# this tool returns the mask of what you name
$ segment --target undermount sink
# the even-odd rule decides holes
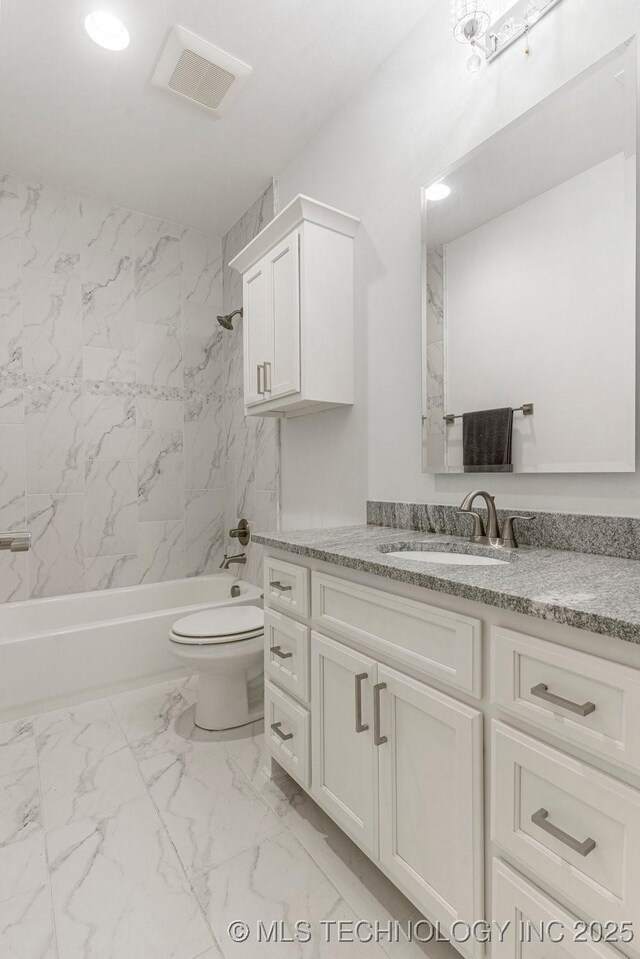
[[[386,555],[396,558],[407,559],[414,561],[428,563],[461,566],[465,565],[476,566],[505,565],[505,561],[491,557],[462,553],[453,553],[437,551],[408,550],[387,553]]]
[[[456,566],[492,566],[508,564],[509,560],[486,555],[479,555],[474,553],[454,551],[418,549],[407,549],[397,550],[390,551],[382,550],[389,557],[423,563]]]

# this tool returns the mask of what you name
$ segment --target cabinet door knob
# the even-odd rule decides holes
[[[368,673],[365,672],[355,675],[355,729],[356,733],[360,733],[369,729],[369,725],[362,722],[362,682],[368,678]]]
[[[530,689],[530,694],[554,705],[581,716],[586,716],[595,711],[596,705],[591,702],[587,702],[579,704],[549,692],[547,684],[540,683]]]
[[[596,842],[592,838],[588,838],[582,841],[577,840],[563,830],[548,821],[549,812],[545,809],[541,808],[531,815],[531,820],[534,824],[547,833],[560,841],[585,858],[596,846]]]
[[[378,746],[382,745],[388,741],[387,737],[380,734],[380,695],[383,690],[387,688],[387,683],[379,683],[374,686],[374,744]]]

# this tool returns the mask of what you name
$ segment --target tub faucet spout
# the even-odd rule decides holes
[[[231,564],[237,564],[241,565],[245,565],[247,560],[245,552],[237,555],[233,556],[224,555],[224,558],[219,568],[225,570],[229,569]]]

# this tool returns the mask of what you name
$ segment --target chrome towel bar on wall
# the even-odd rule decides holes
[[[526,416],[534,414],[534,403],[528,403],[514,409],[513,412],[522,412]],[[462,418],[463,414],[448,414],[443,416],[443,420],[449,425],[453,425],[456,420]]]

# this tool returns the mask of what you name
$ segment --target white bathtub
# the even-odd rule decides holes
[[[0,721],[36,712],[181,675],[184,671],[170,655],[167,638],[170,626],[179,618],[206,608],[236,604],[261,604],[261,590],[224,573],[160,583],[32,600],[0,605]],[[231,585],[239,583],[241,595],[231,599]]]

